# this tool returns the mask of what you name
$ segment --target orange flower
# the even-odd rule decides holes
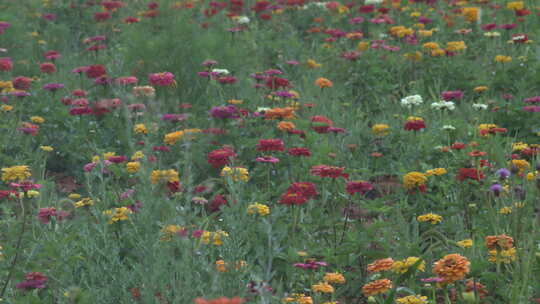
[[[444,257],[438,261],[434,263],[433,272],[440,278],[444,279],[443,283],[452,283],[459,280],[464,279],[465,275],[469,273],[470,269],[470,263],[468,259],[458,254],[449,254]]]
[[[290,131],[295,129],[295,127],[294,123],[285,121],[282,121],[277,124],[277,128],[281,131]]]
[[[290,107],[286,107],[284,108],[276,108],[270,109],[265,112],[265,118],[270,120],[275,119],[295,119],[294,108]]]
[[[231,298],[231,299],[224,297],[223,297],[211,300],[206,300],[202,298],[198,298],[194,299],[194,303],[197,304],[241,304],[245,302],[245,300],[241,298],[237,297]]]
[[[514,242],[513,238],[504,234],[500,235],[488,236],[485,239],[485,243],[486,247],[490,250],[507,250],[513,247],[514,243]]]
[[[333,82],[325,78],[320,77],[322,78],[318,78],[315,82],[315,84],[321,88],[329,88],[333,86]]]
[[[384,271],[392,269],[393,264],[394,262],[392,258],[387,258],[383,259],[379,259],[370,264],[369,264],[367,268],[368,272],[373,273]]]
[[[381,279],[369,283],[363,286],[362,288],[362,292],[363,292],[365,296],[371,296],[384,293],[389,289],[392,288],[392,281],[391,281],[387,279]]]

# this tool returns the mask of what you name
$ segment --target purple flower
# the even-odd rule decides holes
[[[13,91],[9,93],[10,95],[21,98],[27,97],[32,95],[28,92],[24,91]]]
[[[139,201],[134,202],[136,203],[127,206],[127,208],[131,210],[132,212],[137,213],[142,207],[142,203]]]
[[[165,121],[178,122],[179,122],[183,121],[187,119],[187,115],[185,114],[163,114],[161,119]]]
[[[418,18],[418,22],[424,24],[429,24],[433,22],[433,19],[428,18],[423,16],[421,16]]]
[[[495,196],[499,196],[501,192],[503,189],[503,187],[499,184],[494,184],[490,187],[490,191],[492,191],[493,192]]]
[[[30,272],[32,273],[27,273],[25,276],[25,280],[22,282],[17,284],[15,288],[27,290],[36,289],[41,289],[45,288],[45,284],[48,279],[46,276],[39,272]]]
[[[421,279],[422,282],[429,283],[436,282],[434,283],[439,283],[444,281],[444,279],[439,277],[431,277],[429,278]]]
[[[135,192],[135,190],[133,189],[129,189],[125,191],[119,196],[121,200],[123,200],[127,199],[132,196]]]
[[[48,90],[52,92],[54,92],[59,89],[61,89],[65,87],[64,84],[58,83],[49,83],[44,85],[43,89]]]
[[[285,98],[294,98],[295,96],[295,95],[287,91],[275,91],[277,92],[273,92],[272,95]]]
[[[234,119],[239,118],[239,116],[237,108],[233,105],[229,105],[225,106],[222,106],[214,107],[209,111],[209,115],[215,118],[225,119],[229,118],[233,118]]]
[[[504,168],[502,168],[498,170],[497,169],[496,174],[500,179],[504,179],[508,178],[511,174],[511,173],[508,169]]]

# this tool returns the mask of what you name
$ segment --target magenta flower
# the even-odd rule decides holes
[[[22,282],[17,284],[15,288],[26,290],[38,289],[42,289],[45,288],[45,284],[48,279],[46,276],[39,272],[30,272],[32,273],[27,273],[25,276],[25,280]]]
[[[458,90],[454,91],[446,91],[442,92],[441,97],[446,101],[455,100],[459,100],[463,98],[463,92]]]
[[[255,161],[265,163],[278,163],[280,161],[279,158],[274,157],[270,156],[265,156],[261,157],[257,157],[255,160]]]
[[[528,106],[524,106],[522,109],[525,111],[530,112],[540,112],[540,106],[532,105]]]
[[[41,223],[46,224],[48,224],[53,216],[56,216],[56,209],[53,207],[49,207],[47,208],[40,208],[38,215],[38,219]]]
[[[174,76],[172,73],[168,72],[163,72],[161,73],[156,73],[150,74],[148,78],[151,85],[158,86],[170,86],[175,84]]]

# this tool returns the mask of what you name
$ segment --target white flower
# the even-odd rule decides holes
[[[411,108],[412,106],[419,105],[423,103],[423,100],[421,96],[419,95],[411,95],[413,96],[408,96],[402,99],[401,100],[401,105],[407,107],[407,108]]]
[[[488,107],[488,105],[479,103],[475,103],[471,106],[475,109],[478,110],[486,110]]]
[[[238,18],[237,21],[238,24],[246,24],[250,22],[250,19],[246,16],[242,16]]]
[[[365,5],[372,5],[381,4],[385,1],[381,0],[366,0],[365,3]]]
[[[213,69],[212,72],[215,73],[222,75],[227,75],[231,73],[226,69]]]
[[[454,126],[450,125],[444,125],[442,128],[442,130],[449,131],[453,131],[457,129]]]
[[[489,37],[500,37],[501,33],[500,35],[500,32],[488,32],[484,33],[484,36]]]
[[[441,100],[442,101],[432,103],[431,106],[431,108],[439,110],[446,110],[444,109],[451,111],[455,109],[455,105],[454,102]]]
[[[260,112],[259,113],[263,112],[263,113],[271,109],[272,108],[266,107],[258,107],[256,110],[256,112]]]

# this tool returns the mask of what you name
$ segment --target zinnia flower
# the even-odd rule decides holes
[[[458,254],[449,254],[444,257],[440,260],[434,263],[433,269],[433,273],[444,280],[443,283],[452,283],[462,279],[469,273],[470,269],[470,263],[468,259]]]
[[[385,259],[380,259],[375,261],[367,266],[367,271],[371,273],[375,273],[383,271],[391,270],[393,266],[394,262],[392,258],[383,258]]]
[[[362,291],[365,296],[373,296],[379,294],[385,293],[386,292],[393,287],[392,283],[393,282],[387,279],[381,279],[369,283],[365,285],[362,287]]]

